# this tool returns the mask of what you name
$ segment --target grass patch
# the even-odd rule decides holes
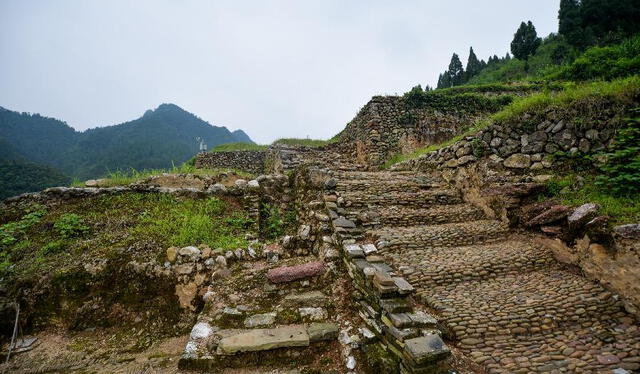
[[[618,196],[610,194],[611,190],[600,187],[595,183],[596,177],[592,175],[582,179],[575,174],[569,174],[557,177],[547,183],[547,188],[548,196],[556,198],[563,204],[571,206],[579,206],[586,203],[595,203],[601,206],[598,214],[604,214],[612,217],[612,224],[616,224],[636,223],[640,221],[640,194],[633,194]]]
[[[579,101],[587,99],[591,100],[603,99],[615,102],[628,103],[632,103],[640,93],[640,77],[636,76],[628,78],[616,80],[611,82],[599,81],[582,84],[571,84],[566,86],[564,90],[557,92],[547,91],[529,96],[515,101],[499,112],[491,116],[491,119],[496,122],[507,122],[518,118],[523,114],[527,112],[535,112],[550,108],[567,108]]]
[[[272,145],[279,144],[294,146],[318,147],[326,145],[332,142],[334,142],[334,138],[327,140],[310,139],[294,138],[281,138],[273,142]]]
[[[211,152],[216,152],[237,151],[264,151],[269,147],[265,145],[259,145],[254,143],[240,142],[234,143],[227,143],[218,145],[211,149]]]
[[[224,201],[214,197],[203,200],[187,200],[181,201],[170,195],[158,195],[155,204],[141,212],[137,224],[130,229],[131,235],[143,237],[148,236],[165,242],[167,246],[184,246],[205,244],[213,248],[223,247],[228,249],[247,246],[244,234],[252,223],[239,211],[230,211]]]
[[[234,173],[239,176],[245,178],[252,178],[251,174],[247,172],[235,169],[227,169],[215,168],[211,169],[205,168],[197,168],[193,165],[185,163],[178,167],[175,166],[169,169],[165,169],[137,170],[132,168],[128,171],[118,170],[113,172],[109,172],[100,182],[100,187],[106,187],[125,186],[143,179],[167,173],[172,174],[188,174],[204,176],[216,176],[222,173]],[[70,187],[84,187],[86,183],[75,178]]]
[[[161,258],[168,247],[206,244],[212,248],[234,249],[248,246],[245,236],[252,228],[252,223],[247,217],[239,202],[235,199],[196,199],[163,194],[127,192],[122,194],[97,196],[83,199],[76,199],[46,208],[36,206],[29,208],[14,206],[0,212],[0,233],[0,278],[6,271],[17,274],[29,275],[36,271],[62,268],[88,254],[99,257],[109,257],[118,253],[123,248],[129,248],[135,256],[146,258]]]

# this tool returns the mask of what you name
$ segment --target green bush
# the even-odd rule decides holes
[[[560,70],[555,74],[550,74],[549,78],[559,78],[572,80],[611,79],[639,74],[640,72],[640,36],[637,36],[617,45],[590,48],[573,62]]]
[[[68,213],[63,215],[54,223],[54,227],[62,237],[66,239],[84,236],[86,234],[91,230],[85,223],[83,218],[76,214],[72,213]]]

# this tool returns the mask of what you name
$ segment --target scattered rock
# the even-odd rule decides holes
[[[179,255],[184,256],[193,257],[193,258],[197,257],[201,255],[201,250],[196,247],[192,246],[188,246],[182,248],[178,251]]]
[[[175,286],[176,291],[175,293],[178,297],[181,308],[187,308],[195,310],[195,307],[191,304],[195,297],[197,293],[197,285],[193,282],[186,284],[179,284]]]
[[[276,313],[271,311],[270,313],[258,314],[250,316],[245,319],[244,325],[248,328],[252,328],[271,325],[275,323]]]
[[[337,339],[339,332],[339,326],[334,323],[310,323],[307,329],[310,341],[311,342],[323,341]]]
[[[568,219],[569,226],[573,228],[577,228],[582,226],[585,224],[595,216],[599,208],[597,204],[592,203],[588,203],[582,205],[574,210],[569,216]]]
[[[190,336],[191,339],[195,340],[199,340],[208,338],[214,331],[214,329],[206,322],[197,322],[193,327]]]
[[[307,319],[313,321],[321,321],[327,319],[327,313],[324,308],[316,307],[304,307],[298,309],[299,313],[302,318]]]
[[[545,225],[565,218],[570,210],[571,209],[563,205],[553,205],[548,209],[525,223],[525,226],[530,227]]]
[[[341,216],[340,217],[334,220],[333,219],[333,224],[335,227],[348,228],[356,228],[356,227],[355,223]]]
[[[618,235],[624,238],[629,239],[640,239],[640,222],[635,224],[629,224],[621,225],[613,227],[613,231]]]
[[[355,369],[356,365],[356,361],[354,357],[353,356],[349,356],[347,359],[346,365],[347,369],[351,370]]]
[[[167,259],[170,263],[174,263],[175,262],[177,258],[178,248],[174,247],[171,247],[166,250]]]

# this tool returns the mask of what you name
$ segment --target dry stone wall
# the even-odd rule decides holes
[[[232,168],[256,174],[264,173],[265,165],[265,161],[266,153],[263,151],[227,151],[223,152],[205,152],[197,154],[195,164],[196,168]]]
[[[347,124],[345,130],[341,133],[340,142],[350,144],[350,153],[353,159],[374,167],[382,165],[390,155],[397,153],[407,153],[421,146],[440,142],[455,136],[463,129],[468,127],[476,121],[480,116],[476,114],[443,112],[428,107],[420,109],[411,109],[407,107],[403,98],[395,96],[375,96],[363,107],[355,118]]]
[[[553,114],[543,119],[536,119],[526,114],[513,123],[494,123],[475,134],[436,151],[393,165],[392,170],[428,170],[446,168],[454,168],[465,165],[487,156],[493,161],[500,163],[506,168],[514,170],[543,170],[553,167],[554,161],[559,153],[570,155],[594,153],[604,150],[611,142],[620,119],[621,113],[599,113],[598,117],[585,122],[574,119],[559,118],[555,120]]]

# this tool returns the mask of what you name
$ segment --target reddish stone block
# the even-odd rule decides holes
[[[317,261],[295,266],[285,266],[269,270],[267,273],[267,279],[273,283],[284,283],[318,275],[324,272],[324,263],[320,261]]]

